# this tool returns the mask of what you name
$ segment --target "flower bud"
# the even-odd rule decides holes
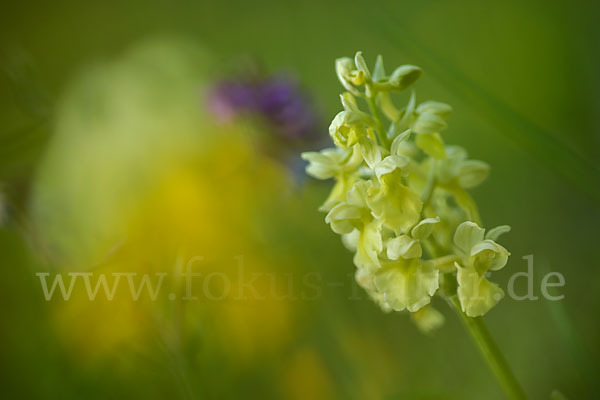
[[[430,113],[425,113],[423,114],[418,114],[417,118],[413,124],[412,128],[415,133],[422,134],[428,134],[437,133],[447,128],[447,124],[444,119],[440,116],[436,114]]]
[[[352,59],[345,57],[336,60],[336,74],[340,82],[344,87],[347,90],[356,95],[360,95],[360,92],[352,85],[359,86],[364,84],[365,78],[364,72],[356,69],[356,65]]]
[[[444,103],[432,101],[422,102],[417,108],[416,111],[419,114],[435,114],[443,118],[443,119],[447,119],[452,111],[452,107],[449,105]]]
[[[346,77],[350,75],[355,69],[355,65],[352,59],[347,57],[343,57],[336,60],[335,65],[336,73],[342,85],[347,79]]]
[[[490,168],[488,164],[482,161],[476,160],[467,160],[462,163],[458,169],[458,181],[460,185],[464,188],[470,188],[474,187],[478,185],[486,179],[489,174]]]
[[[367,135],[367,127],[373,124],[373,123],[368,115],[361,112],[343,111],[338,113],[330,125],[329,130],[330,135],[336,145],[342,148],[348,148],[359,142],[359,139]]]
[[[392,90],[401,91],[405,89],[415,82],[422,74],[423,72],[419,67],[411,65],[404,65],[395,69],[389,79]]]

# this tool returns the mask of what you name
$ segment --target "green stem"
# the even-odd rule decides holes
[[[425,209],[429,204],[431,200],[435,187],[436,182],[435,181],[435,159],[431,158],[431,164],[425,184],[423,191],[421,194],[421,199],[423,203],[422,216],[424,215]]]
[[[377,128],[376,133],[378,138],[382,146],[389,150],[390,145],[385,131],[379,110],[375,102],[375,93],[370,87],[367,91],[366,98],[370,111],[375,120],[377,124]]]
[[[511,369],[498,346],[492,337],[486,325],[481,317],[472,318],[467,316],[461,309],[460,304],[455,295],[451,299],[452,307],[460,316],[472,337],[501,386],[504,391],[507,398],[513,400],[523,400],[528,398],[515,377]]]

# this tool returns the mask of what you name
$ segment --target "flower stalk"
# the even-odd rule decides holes
[[[422,74],[420,68],[410,65],[399,66],[389,75],[385,73],[382,57],[378,57],[372,73],[359,51],[354,58],[341,58],[336,61],[336,74],[347,92],[340,95],[343,109],[332,121],[328,131],[336,147],[316,152],[302,153],[303,158],[309,162],[307,173],[319,179],[333,178],[336,182],[329,196],[320,209],[327,212],[325,220],[334,232],[341,235],[344,245],[354,253],[357,282],[384,311],[408,311],[419,329],[428,332],[443,324],[443,316],[431,306],[431,298],[436,295],[447,299],[463,320],[510,399],[524,399],[524,394],[481,318],[503,298],[505,292],[488,279],[491,272],[501,269],[506,265],[510,253],[497,242],[499,236],[511,230],[509,226],[500,226],[486,231],[482,226],[477,206],[467,190],[480,184],[489,175],[489,166],[482,161],[468,159],[466,151],[462,147],[446,145],[440,133],[447,128],[447,120],[452,110],[449,105],[434,101],[428,101],[418,104],[413,90],[405,107],[397,108],[391,96],[410,87]],[[358,100],[366,102],[368,112],[362,111]],[[383,116],[388,120],[387,130]]]
[[[467,316],[461,309],[458,299],[455,296],[449,299],[450,305],[460,317],[483,356],[503,390],[507,398],[513,400],[526,400],[527,396],[517,380],[499,348],[481,317],[472,318]]]

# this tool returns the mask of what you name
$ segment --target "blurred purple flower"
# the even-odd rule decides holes
[[[296,82],[286,77],[278,76],[274,77],[256,80],[225,80],[215,85],[209,93],[208,102],[211,111],[220,121],[228,121],[240,115],[258,115],[265,119],[284,139],[293,140],[306,140],[315,136],[318,122],[316,111],[306,97],[301,91]]]

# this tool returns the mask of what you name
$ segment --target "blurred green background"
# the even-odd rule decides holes
[[[352,258],[316,211],[329,187],[307,179],[294,184],[278,162],[242,147],[239,165],[260,165],[232,183],[220,163],[236,145],[219,145],[223,133],[204,120],[199,89],[224,73],[242,54],[258,58],[269,71],[285,70],[295,75],[321,111],[323,137],[329,120],[339,110],[338,95],[341,91],[333,70],[333,59],[362,50],[369,61],[382,53],[388,65],[407,63],[421,66],[426,74],[416,86],[418,98],[443,101],[455,107],[445,141],[466,147],[472,157],[492,165],[491,179],[473,192],[487,227],[508,223],[513,229],[503,242],[513,255],[498,279],[503,289],[512,273],[526,270],[525,255],[534,254],[534,289],[537,296],[544,273],[555,270],[565,275],[564,300],[514,301],[507,297],[484,318],[531,399],[548,398],[555,388],[571,399],[598,398],[600,271],[596,245],[600,218],[600,37],[597,2],[546,1],[300,2],[170,2],[162,1],[82,2],[61,1],[4,3],[0,15],[0,182],[9,213],[0,229],[2,324],[0,332],[0,385],[3,398],[219,398],[502,399],[502,393],[461,325],[442,303],[447,323],[432,335],[420,334],[404,313],[384,314],[366,298],[352,300]],[[180,151],[191,146],[216,148],[191,168],[200,175],[184,176],[182,187],[198,178],[209,190],[220,184],[227,193],[218,215],[230,216],[229,225],[206,222],[213,210],[180,203],[186,191],[172,204],[177,218],[153,221],[164,234],[191,228],[187,219],[200,218],[217,259],[243,254],[251,268],[273,270],[280,278],[289,272],[298,280],[308,272],[320,273],[322,294],[317,299],[244,304],[179,306],[167,301],[136,307],[122,315],[129,305],[101,304],[73,312],[62,300],[45,302],[35,271],[76,270],[96,256],[84,247],[114,227],[104,216],[116,210],[128,214],[132,183],[144,191],[181,160]],[[177,243],[162,247],[164,237],[146,238],[144,225],[134,234],[139,240],[116,264],[129,266],[144,260],[172,262]],[[99,122],[104,119],[119,121],[112,113],[125,113],[124,121],[147,125],[152,137],[136,136],[128,126]],[[33,231],[44,235],[73,257],[48,258]],[[136,219],[160,211],[170,199],[149,204]],[[207,199],[202,191],[195,194],[210,207],[220,203],[222,198]],[[149,95],[157,98],[139,107],[126,108]],[[83,172],[67,184],[61,180],[80,168]],[[246,206],[252,210],[250,220],[240,224],[237,215],[247,216]],[[344,287],[329,287],[326,282],[345,282]],[[70,195],[66,204],[53,191]],[[517,293],[526,291],[525,282],[519,282]],[[98,104],[109,106],[96,116]],[[182,158],[196,160],[193,150]],[[263,182],[246,189],[246,182]]]

